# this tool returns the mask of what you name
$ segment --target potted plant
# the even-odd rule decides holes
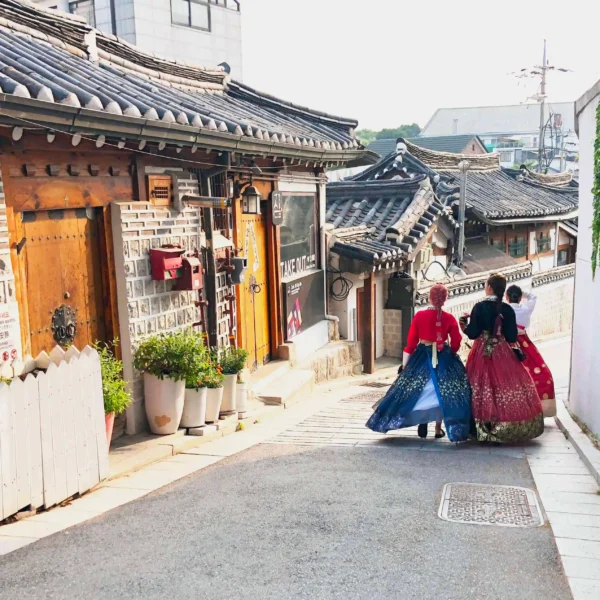
[[[221,408],[221,412],[225,414],[236,412],[236,396],[238,376],[240,372],[244,369],[248,355],[247,351],[242,348],[229,348],[221,349],[220,363],[223,369],[223,373],[225,377],[223,398],[223,402]]]
[[[206,422],[214,422],[218,421],[223,395],[223,386],[224,376],[222,373],[221,366],[213,363],[208,368],[204,377],[204,382],[207,388],[206,407]]]
[[[184,407],[180,424],[182,427],[189,428],[201,427],[205,425],[207,392],[207,388],[204,381],[209,364],[208,350],[205,345],[202,337],[198,334],[197,339],[197,346],[194,355],[194,359],[196,366],[195,372],[187,377],[185,383]]]
[[[115,357],[114,350],[118,342],[117,338],[111,343],[96,342],[94,345],[100,359],[105,418],[106,434],[108,449],[110,447],[114,425],[115,417],[123,413],[131,402],[131,395],[127,388],[127,384],[122,375],[123,369],[122,362]]]
[[[144,373],[145,408],[151,432],[164,435],[175,433],[179,427],[184,405],[185,381],[198,375],[198,366],[195,355],[198,345],[198,334],[189,330],[165,334],[154,335],[141,342],[135,353],[134,368]]]

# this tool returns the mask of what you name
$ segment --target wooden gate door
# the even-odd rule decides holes
[[[105,341],[106,333],[103,304],[102,275],[100,252],[99,217],[97,209],[73,209],[22,213],[23,228],[26,239],[25,252],[26,279],[29,320],[31,335],[31,352],[34,357],[42,350],[50,351],[56,344],[52,329],[52,321],[56,310],[65,305],[74,311],[76,322],[75,336],[72,343],[80,350],[98,340]]]
[[[248,258],[248,267],[244,283],[240,287],[242,342],[243,346],[249,353],[247,364],[252,371],[270,361],[269,305],[266,224],[264,215],[241,214],[241,230],[242,254]]]

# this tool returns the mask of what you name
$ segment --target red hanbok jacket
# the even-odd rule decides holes
[[[440,333],[441,341],[438,337],[438,315],[436,310],[424,310],[417,313],[413,319],[408,333],[407,346],[403,351],[411,355],[415,350],[420,340],[438,343],[438,350],[442,350],[445,342],[450,338],[450,347],[453,353],[458,352],[462,340],[462,336],[457,321],[454,316],[449,313],[442,311]]]

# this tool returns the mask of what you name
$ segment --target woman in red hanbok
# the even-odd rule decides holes
[[[519,286],[512,285],[507,288],[506,298],[515,312],[518,331],[518,342],[525,358],[523,365],[532,377],[542,404],[544,417],[556,417],[556,406],[554,382],[551,372],[537,348],[528,335],[527,330],[530,326],[531,316],[536,306],[537,298],[533,293],[524,294]]]
[[[544,425],[541,403],[533,381],[510,345],[516,344],[518,333],[514,309],[502,301],[506,288],[506,279],[501,275],[491,275],[486,285],[486,298],[475,305],[470,316],[461,318],[461,326],[468,337],[475,341],[467,362],[467,375],[472,388],[472,411],[478,440],[505,443],[525,441],[537,437],[543,433]]]

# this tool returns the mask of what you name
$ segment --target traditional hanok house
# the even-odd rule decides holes
[[[207,69],[164,60],[143,52],[120,39],[90,28],[82,19],[11,0],[0,1],[0,159],[3,188],[1,215],[4,230],[1,301],[5,313],[0,347],[6,357],[49,350],[56,344],[81,346],[119,337],[126,378],[133,383],[134,403],[126,415],[129,434],[145,429],[142,382],[132,366],[132,349],[146,335],[192,326],[205,329],[210,345],[236,342],[250,351],[250,366],[256,368],[276,356],[290,342],[306,354],[328,342],[328,324],[325,318],[325,255],[321,237],[325,214],[325,168],[361,159],[364,153],[354,136],[355,122],[295,106],[231,80],[223,68]],[[195,252],[204,262],[205,273],[173,281],[171,263],[150,264],[149,251],[170,246],[176,254]],[[245,258],[247,262],[245,277],[239,277]]]
[[[393,180],[371,181],[349,181],[327,184],[327,219],[329,244],[329,313],[338,317],[340,334],[344,339],[362,341],[363,363],[366,372],[374,372],[375,360],[383,356],[400,357],[411,317],[416,289],[413,278],[418,272],[427,274],[432,255],[429,248],[433,240],[444,246],[452,234],[454,226],[451,214],[436,200],[430,179],[425,173]],[[404,306],[411,310],[397,310]]]

